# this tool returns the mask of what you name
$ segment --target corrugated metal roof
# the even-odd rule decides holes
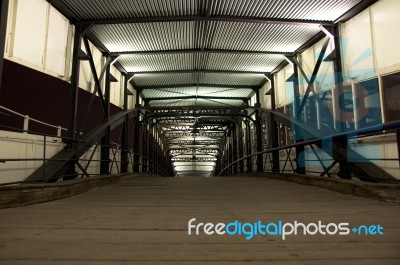
[[[195,96],[220,97],[237,97],[250,98],[255,92],[251,89],[229,88],[213,87],[184,87],[180,88],[171,88],[149,89],[145,89],[142,93],[145,98],[158,98],[179,97]]]
[[[137,86],[143,86],[172,85],[181,85],[193,83],[193,80],[197,80],[195,74],[186,73],[183,73],[179,74],[138,74],[134,76],[134,80]]]
[[[201,22],[186,21],[182,22],[165,22],[130,24],[119,24],[97,25],[93,27],[93,31],[98,38],[110,52],[139,51],[149,51],[172,50],[208,48],[211,49],[223,49],[245,51],[258,51],[293,52],[320,31],[319,26],[270,24],[245,23],[241,22],[227,22],[215,21],[208,23],[207,34],[204,35],[202,29],[206,24],[205,20]]]
[[[210,15],[235,16],[262,17],[289,19],[300,19],[333,21],[360,2],[362,0],[337,0],[333,1],[319,0],[271,0],[267,1],[263,0],[213,0]],[[87,20],[98,18],[120,18],[143,17],[182,16],[199,15],[205,15],[207,12],[208,1],[192,0],[104,0],[60,0],[74,12],[80,19]]]
[[[156,71],[177,70],[188,70],[193,69],[194,65],[195,65],[196,55],[192,54],[166,54],[162,55],[124,55],[120,57],[119,61],[126,71],[131,72]]]
[[[244,86],[256,86],[261,84],[265,79],[265,77],[261,74],[227,74],[205,73],[200,73],[199,76],[199,82],[204,84],[217,85],[221,85]]]
[[[119,18],[142,17],[178,16],[184,16],[201,14],[201,13],[205,8],[205,1],[189,0],[140,0],[92,0],[60,0],[65,4],[79,16],[79,18],[87,20],[95,18]]]
[[[272,24],[263,24],[236,22],[211,22],[210,27],[213,34],[209,39],[208,46],[212,49],[247,50],[252,51],[265,51],[288,52],[293,52],[308,40],[317,34],[321,29],[317,26],[292,25]]]
[[[236,107],[245,105],[245,104],[242,100],[220,99],[201,99],[203,98],[197,99],[175,99],[171,100],[166,98],[165,100],[150,101],[149,106],[152,107],[186,107],[191,106],[216,107],[221,106]]]
[[[196,25],[201,22],[197,22],[185,21],[183,22],[148,23],[134,24],[120,24],[98,25],[94,26],[92,30],[94,33],[110,52],[135,51],[168,50],[199,48],[198,44],[197,29]]]
[[[259,54],[235,54],[213,53],[202,54],[196,53],[183,53],[181,54],[162,54],[140,55],[122,55],[119,60],[120,63],[126,71],[131,72],[156,71],[179,70],[188,70],[192,69],[207,70],[245,71],[254,72],[261,72],[263,73],[272,71],[285,58],[281,55]]]
[[[267,1],[263,0],[226,0],[224,1],[216,1],[213,6],[211,14],[214,15],[225,15],[252,17],[266,17],[288,19],[320,20],[331,21],[335,20],[354,6],[363,0],[336,0],[332,1],[320,0],[304,0],[300,1],[286,0],[271,0]]]
[[[220,106],[233,108],[246,104],[241,98],[251,98],[255,93],[250,87],[260,87],[265,81],[264,74],[238,73],[231,72],[269,72],[276,68],[284,59],[283,55],[274,55],[270,53],[292,53],[321,31],[317,24],[309,22],[334,21],[363,0],[197,0],[60,0],[80,21],[104,21],[93,26],[91,32],[102,45],[111,53],[148,52],[147,54],[138,54],[122,55],[119,59],[119,63],[127,72],[135,72],[132,84],[141,88],[143,97],[151,99],[148,104],[154,107],[178,107],[193,106],[216,107]],[[179,175],[191,176],[195,175],[208,176],[213,168],[194,161],[189,163],[174,163]],[[138,74],[138,72],[177,71],[193,71],[193,73],[146,73]],[[204,73],[197,70],[223,71],[233,73]],[[187,154],[174,157],[192,158],[192,154]],[[275,20],[288,20],[294,23],[279,23]],[[203,156],[198,150],[193,150],[197,157]],[[215,158],[216,152],[204,157]],[[195,137],[184,137],[181,139],[192,139]],[[264,54],[255,54],[255,52],[267,52]],[[167,55],[166,51],[175,51]]]

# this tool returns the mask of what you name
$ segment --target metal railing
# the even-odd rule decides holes
[[[39,120],[32,118],[27,115],[24,115],[22,114],[0,105],[0,109],[1,109],[7,112],[15,115],[19,117],[23,118],[23,123],[22,130],[25,134],[26,133],[29,131],[29,124],[30,122],[34,122],[48,127],[56,129],[57,131],[56,135],[59,137],[61,137],[62,133],[62,131],[67,131],[69,130],[60,126],[56,126]]]
[[[110,163],[109,173],[111,174],[115,166],[117,174],[121,173],[121,169],[120,166],[122,162],[128,162],[128,168],[131,167],[131,171],[134,172],[134,167],[137,166],[142,167],[139,173],[153,173],[168,176],[168,172],[160,165],[154,161],[139,153],[135,153],[131,150],[128,150],[128,161],[123,161],[117,157],[120,151],[122,151],[121,146],[117,143],[111,143],[111,145],[102,145],[97,142],[93,142],[74,139],[62,136],[62,131],[67,131],[67,129],[49,124],[19,113],[2,106],[0,106],[1,109],[24,119],[23,129],[2,125],[0,125],[0,129],[7,131],[33,135],[36,137],[35,144],[43,144],[42,154],[41,158],[33,156],[36,154],[32,154],[33,157],[21,158],[4,157],[0,158],[0,164],[24,162],[41,162],[41,164],[32,166],[29,170],[33,170],[42,167],[43,171],[43,179],[32,181],[27,180],[6,182],[0,183],[0,186],[8,185],[12,185],[24,183],[39,183],[47,180],[44,171],[48,162],[66,162],[70,161],[75,162],[78,167],[80,172],[76,172],[73,174],[64,174],[54,177],[55,180],[63,178],[74,177],[79,177],[79,178],[102,175],[98,173],[88,173],[91,163],[96,163],[106,162]],[[69,141],[76,143],[81,143],[88,146],[91,146],[88,152],[89,159],[81,158],[73,160],[63,159],[54,159],[46,157],[49,155],[48,144],[59,144],[61,148],[65,148]],[[29,130],[29,121],[35,122],[58,130],[56,135],[52,135]],[[94,159],[94,157],[99,148],[110,148],[110,159],[104,160],[98,159]],[[21,138],[13,140],[18,140],[25,141],[28,139],[20,137]],[[139,162],[134,162],[134,157],[138,158]],[[29,176],[23,176],[26,178]]]
[[[281,173],[298,173],[295,163],[297,163],[296,159],[292,159],[292,151],[299,147],[303,148],[308,147],[310,151],[314,153],[316,159],[310,159],[304,160],[310,162],[318,162],[323,171],[313,171],[307,170],[307,173],[311,173],[318,174],[322,177],[326,175],[332,177],[338,174],[330,172],[340,161],[332,157],[332,158],[325,159],[319,156],[317,150],[323,142],[331,142],[336,139],[345,139],[349,140],[354,139],[359,139],[372,136],[390,134],[395,133],[399,134],[400,126],[400,121],[392,122],[352,131],[314,139],[308,140],[293,144],[261,151],[241,158],[224,167],[217,176],[220,176],[239,173],[234,170],[239,168],[238,164],[241,163],[245,165],[242,169],[243,173],[247,164],[247,172],[254,171],[254,165],[258,165],[260,162],[256,160],[258,156],[262,155],[263,172],[272,172],[274,167],[272,166],[267,167],[267,164],[279,163],[279,164],[283,163],[283,168],[279,167],[279,172],[275,171],[273,172]],[[369,162],[392,161],[398,161],[400,166],[400,161],[399,157],[370,157],[372,158],[358,159],[354,159],[350,162]],[[282,152],[286,153],[286,158],[282,160],[279,154],[279,160],[273,160],[271,154],[275,152]],[[329,166],[324,165],[327,161],[331,162]],[[399,148],[399,140],[397,137],[397,148]],[[251,163],[250,165],[246,163],[250,159]],[[287,167],[290,165],[291,169]]]

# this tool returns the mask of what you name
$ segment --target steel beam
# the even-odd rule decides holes
[[[128,18],[120,18],[98,19],[83,21],[84,22],[90,21],[97,25],[122,24],[130,24],[153,23],[173,22],[194,21],[205,21],[203,22],[211,21],[228,22],[245,23],[268,24],[298,25],[307,26],[311,26],[320,25],[329,26],[333,25],[333,22],[327,21],[323,21],[296,19],[267,18],[246,17],[234,16],[199,16],[193,15],[191,16],[176,16],[162,17]]]
[[[335,139],[332,144],[333,150],[339,150],[339,152],[333,151],[333,158],[339,162],[339,171],[337,174],[340,178],[351,179],[351,172],[348,163],[348,155],[347,157],[348,145],[347,136],[339,139]],[[343,92],[343,81],[344,81],[342,65],[340,34],[338,26],[336,26],[333,28],[335,47],[335,57],[333,61],[334,65],[335,73],[335,79],[336,91],[340,97]],[[339,112],[339,117],[337,117],[336,129],[341,133],[346,132],[346,126],[343,115],[343,110]]]
[[[269,74],[268,72],[250,71],[240,71],[220,70],[210,70],[195,69],[191,70],[174,70],[154,71],[146,71],[134,72],[130,72],[128,73],[137,75],[146,74],[190,74],[201,73],[222,74],[257,74],[262,75]]]
[[[121,173],[128,173],[129,157],[128,137],[129,131],[129,119],[130,118],[126,117],[122,128],[121,135]],[[124,111],[128,111],[128,81],[127,76],[125,73],[123,76],[124,82],[123,91],[124,89],[123,96],[123,100],[124,98],[123,105]]]
[[[271,136],[270,134],[272,148],[276,148],[279,147],[279,138],[278,136],[279,132],[278,125],[274,118],[273,114],[271,112],[270,116],[270,120]],[[274,75],[271,75],[270,78],[270,92],[269,94],[271,98],[271,109],[274,110],[276,109],[275,92],[275,84]],[[272,172],[280,172],[280,162],[279,151],[276,151],[272,152]]]
[[[302,111],[303,110],[310,92],[313,92],[317,97],[317,95],[312,87],[315,81],[321,65],[325,55],[330,39],[327,37],[325,42],[324,43],[320,53],[317,61],[310,79],[304,96],[298,110],[299,116],[301,115]]]
[[[138,117],[134,117],[134,125],[133,132],[134,130],[133,137],[133,149],[134,153],[133,166],[133,172],[135,173],[139,173],[140,169],[140,164],[139,166],[140,160],[140,137],[141,139],[140,130],[140,124],[139,119]]]
[[[259,51],[239,50],[217,49],[182,49],[178,50],[168,50],[136,51],[125,51],[110,53],[113,55],[159,55],[182,54],[234,54],[234,55],[238,54],[251,55],[276,55],[291,56],[294,54],[289,52],[269,51]]]
[[[101,140],[101,155],[100,170],[100,174],[110,174],[110,155],[111,137],[110,139],[111,130],[109,126],[108,128],[107,126],[105,135]],[[110,74],[111,67],[110,63],[109,65],[108,63],[106,72],[105,89],[104,97],[105,105],[105,113],[104,122],[108,122],[110,117],[110,80],[111,72]]]
[[[2,82],[3,66],[5,50],[6,41],[7,27],[8,14],[9,0],[2,0],[1,4],[0,5],[0,94],[1,92]]]
[[[221,97],[203,96],[198,96],[194,95],[194,96],[168,97],[147,98],[144,98],[144,100],[151,101],[170,100],[177,100],[196,99],[204,99],[223,100],[238,100],[245,101],[249,100],[249,98],[237,97]]]
[[[188,83],[189,84],[172,85],[168,85],[148,86],[136,86],[135,88],[142,90],[149,89],[159,90],[160,89],[179,88],[196,87],[200,88],[207,87],[217,88],[236,89],[254,89],[258,88],[258,86],[240,85],[222,85],[214,84]]]
[[[250,120],[247,119],[246,122],[246,131],[245,135],[246,139],[246,150],[247,156],[250,156],[252,153],[251,139],[251,135]],[[246,161],[247,172],[252,172],[252,159],[249,157]]]

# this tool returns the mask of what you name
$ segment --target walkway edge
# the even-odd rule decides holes
[[[118,175],[114,175],[100,176],[88,178],[72,180],[71,181],[42,184],[24,184],[16,186],[6,186],[0,187],[0,209],[5,208],[16,207],[51,201],[74,196],[90,190],[94,188],[114,184],[121,180],[122,178],[136,176],[131,174],[120,174]],[[141,175],[137,175],[138,178]]]
[[[289,174],[284,174],[270,173],[264,174],[257,173],[254,175],[258,175],[264,177],[292,182],[299,184],[313,186],[326,189],[337,192],[345,194],[377,200],[388,202],[400,203],[400,185],[394,184],[381,184],[365,182],[361,182],[348,180],[335,179],[301,175]]]

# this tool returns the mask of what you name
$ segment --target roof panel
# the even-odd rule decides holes
[[[260,85],[261,82],[265,79],[264,75],[260,74],[235,74],[205,73],[200,73],[199,76],[199,82],[205,84],[224,85],[241,86],[255,86]]]
[[[208,48],[213,49],[242,50],[257,51],[293,52],[314,36],[320,31],[319,25],[314,26],[294,25],[272,24],[242,23],[244,22],[212,22],[210,25],[212,34],[208,39]]]
[[[182,73],[178,74],[136,74],[133,79],[138,86],[148,86],[169,85],[181,85],[194,83],[194,80],[196,80],[195,74],[187,73]]]
[[[263,0],[220,0],[218,1],[212,1],[211,16],[237,16],[267,18],[295,19],[318,20],[333,21],[363,0],[337,0],[333,1],[319,0],[271,0],[267,1]],[[131,18],[146,17],[179,16],[204,15],[207,13],[207,1],[191,0],[139,0],[135,1],[129,0],[67,0],[60,0],[74,12],[79,18],[84,20],[108,18]]]
[[[196,15],[204,9],[205,1],[187,0],[170,0],[166,1],[162,0],[140,0],[136,1],[128,0],[101,0],[103,1],[95,0],[60,0],[79,16],[79,18],[84,20],[104,18],[119,18],[142,17],[178,16]]]
[[[215,53],[211,53],[207,59],[206,67],[203,69],[225,70],[236,71],[265,72],[270,72],[285,59],[282,55],[268,55],[256,54],[258,55],[250,54],[231,54]]]
[[[145,23],[137,24],[119,24],[97,25],[93,27],[92,31],[110,52],[135,51],[170,50],[183,49],[198,48],[196,35],[198,22],[185,21],[183,22]]]
[[[127,72],[157,71],[178,70],[188,70],[193,69],[194,64],[195,56],[194,54],[160,54],[158,55],[122,55],[119,59],[120,64],[122,65]]]
[[[196,88],[192,88],[194,89],[145,89],[141,92],[145,98],[158,98],[177,97],[185,97],[193,95],[196,95]]]
[[[213,15],[236,16],[253,17],[264,17],[288,19],[320,20],[323,21],[334,21],[363,0],[336,0],[332,1],[320,0],[303,0],[299,1],[287,0],[271,0],[267,1],[263,0],[224,0],[224,1],[215,1],[211,13]]]

